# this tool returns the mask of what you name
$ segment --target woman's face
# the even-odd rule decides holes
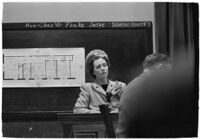
[[[99,58],[99,59],[93,61],[94,69],[93,74],[97,77],[95,78],[100,79],[107,78],[108,74],[108,67],[107,63],[103,58]]]

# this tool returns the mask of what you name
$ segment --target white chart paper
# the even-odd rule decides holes
[[[79,86],[85,82],[85,52],[84,48],[29,48],[25,49],[3,49],[3,87],[68,87]]]

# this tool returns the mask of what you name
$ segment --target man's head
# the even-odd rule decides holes
[[[155,53],[151,54],[147,56],[146,57],[143,63],[143,66],[144,70],[158,70],[162,71],[171,70],[172,66],[171,68],[171,62],[168,56],[164,54],[158,53]]]

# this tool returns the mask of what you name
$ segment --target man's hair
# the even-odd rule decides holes
[[[171,63],[171,62],[168,56],[164,54],[160,53],[155,53],[151,54],[147,56],[146,57],[143,63],[143,68],[145,68],[143,69],[148,68],[160,62],[165,63]]]

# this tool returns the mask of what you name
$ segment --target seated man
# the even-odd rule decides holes
[[[195,122],[197,118],[197,113],[196,109],[198,105],[197,100],[194,93],[194,88],[192,84],[192,80],[190,76],[186,77],[186,73],[188,73],[188,70],[182,68],[181,70],[172,69],[169,59],[166,55],[157,53],[158,54],[152,54],[146,57],[143,64],[144,70],[142,74],[138,77],[129,83],[122,95],[120,102],[118,127],[117,128],[116,133],[118,137],[154,138],[171,137],[191,137],[196,135],[195,128],[196,126]]]

